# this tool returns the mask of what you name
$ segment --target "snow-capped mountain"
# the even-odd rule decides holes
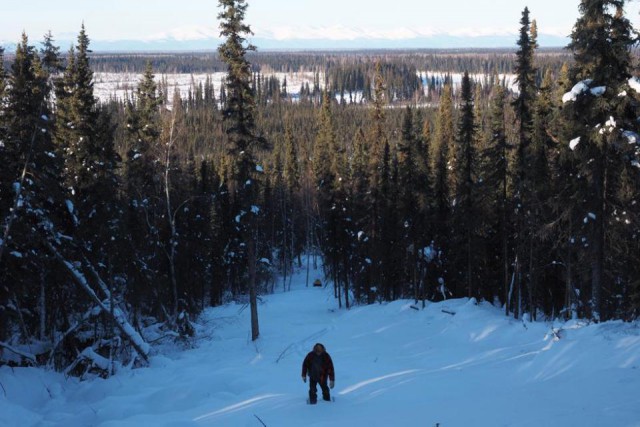
[[[462,28],[445,30],[428,28],[415,28],[401,27],[386,29],[371,29],[339,25],[327,26],[298,26],[292,25],[267,28],[255,28],[251,42],[261,50],[296,49],[336,49],[451,48],[490,48],[513,47],[518,36],[516,28]],[[92,39],[92,50],[97,51],[171,51],[214,50],[219,42],[219,29],[213,26],[182,26],[134,39],[104,39],[97,36]],[[541,47],[556,47],[565,46],[569,40],[562,30],[553,30],[539,35],[538,41]],[[72,43],[73,38],[66,35],[58,38],[60,46],[65,47]],[[5,41],[0,41],[10,52],[15,42]]]

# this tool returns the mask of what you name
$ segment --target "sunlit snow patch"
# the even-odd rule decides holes
[[[577,97],[588,90],[589,90],[589,85],[594,81],[591,79],[587,79],[577,83],[571,90],[563,95],[562,99],[563,103],[571,101],[576,101]]]
[[[581,137],[578,137],[573,139],[569,142],[569,146],[571,150],[575,150],[576,147],[580,142]]]
[[[634,76],[635,77],[631,77],[628,81],[628,83],[631,88],[632,89],[639,93],[640,93],[640,80],[639,78]]]
[[[638,143],[639,140],[640,142],[640,135],[632,131],[631,131],[626,130],[622,132],[622,136],[626,138],[629,144],[634,144]]]

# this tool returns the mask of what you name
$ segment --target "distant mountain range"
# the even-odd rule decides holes
[[[492,34],[488,32],[482,34],[466,33],[450,34],[433,32],[429,34],[408,30],[398,30],[394,32],[376,32],[348,29],[326,29],[317,28],[310,31],[300,33],[288,29],[281,33],[265,31],[259,32],[250,41],[261,50],[283,50],[384,49],[455,48],[515,48],[518,35],[515,31]],[[91,49],[96,52],[137,51],[192,51],[216,49],[220,41],[212,30],[190,29],[186,30],[176,30],[166,33],[155,35],[146,40],[109,40],[91,39]],[[549,34],[540,34],[538,41],[541,47],[565,47],[569,41],[568,37]],[[56,42],[64,53],[72,42],[72,37],[63,37]],[[15,47],[15,43],[0,41],[10,53]]]

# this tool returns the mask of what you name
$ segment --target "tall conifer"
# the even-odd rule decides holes
[[[462,273],[458,275],[459,289],[465,288],[468,297],[477,296],[478,279],[477,270],[477,246],[476,241],[478,211],[476,196],[477,192],[475,183],[476,175],[476,130],[472,84],[467,71],[463,76],[461,87],[461,100],[458,133],[456,140],[457,145],[454,171],[456,188],[455,189],[455,201],[453,207],[453,235],[459,243],[457,252],[465,255],[456,257],[460,262],[456,263],[456,270]]]
[[[450,216],[452,195],[455,189],[451,170],[454,166],[455,150],[454,142],[455,140],[453,98],[451,85],[445,83],[442,93],[436,117],[436,126],[429,154],[431,165],[434,218],[433,240],[436,247],[444,253],[443,266],[445,271],[437,271],[438,276],[446,282],[447,276],[446,258],[448,254],[448,239],[450,235]]]
[[[514,300],[507,300],[507,306],[513,311],[516,318],[520,316],[522,310],[524,286],[525,279],[528,290],[532,290],[530,270],[532,262],[533,242],[532,212],[530,206],[531,187],[530,180],[531,157],[530,148],[532,136],[533,120],[533,106],[536,95],[536,71],[534,65],[534,57],[536,42],[532,35],[529,9],[525,6],[520,22],[521,26],[517,46],[515,71],[518,88],[518,95],[513,104],[517,120],[517,144],[514,168],[515,202],[516,231],[515,241],[517,246],[514,263],[515,267],[515,293]],[[529,310],[535,310],[535,307],[528,307]]]
[[[250,27],[244,21],[247,5],[246,0],[219,0],[218,5],[222,9],[218,16],[221,30],[220,34],[224,41],[218,48],[218,53],[227,66],[227,74],[225,80],[225,94],[223,115],[229,142],[229,154],[233,162],[233,170],[230,181],[233,202],[236,207],[236,214],[239,219],[237,250],[241,252],[246,251],[246,268],[248,272],[251,313],[252,340],[256,340],[259,335],[257,304],[257,289],[256,276],[258,244],[258,217],[260,210],[258,199],[260,193],[261,177],[256,160],[256,151],[267,146],[265,140],[258,136],[255,123],[255,95],[251,85],[252,80],[251,65],[246,58],[247,53],[256,49],[245,38],[253,34]]]
[[[616,242],[626,234],[638,232],[630,218],[624,218],[625,212],[635,212],[635,195],[630,198],[622,197],[621,189],[629,185],[623,179],[633,176],[637,183],[637,174],[628,174],[634,161],[638,162],[637,144],[632,144],[638,128],[636,108],[638,92],[634,89],[636,80],[630,80],[631,62],[631,49],[635,42],[634,33],[630,22],[624,15],[625,0],[581,0],[579,7],[580,15],[574,27],[569,47],[573,52],[575,61],[568,74],[575,87],[562,98],[565,103],[563,115],[567,123],[576,164],[576,173],[584,177],[576,195],[580,201],[578,217],[583,219],[584,233],[582,237],[584,260],[589,265],[588,276],[590,283],[590,309],[592,319],[599,320],[611,316],[615,301],[604,296],[621,293],[620,287],[633,281],[630,271],[617,262],[619,257],[625,257]]]

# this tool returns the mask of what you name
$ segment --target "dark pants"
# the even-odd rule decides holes
[[[310,378],[309,386],[310,385],[309,395],[310,402],[314,404],[317,400],[317,385],[320,385],[322,392],[322,396],[324,400],[329,401],[330,399],[330,390],[327,384],[327,377],[319,379]]]

